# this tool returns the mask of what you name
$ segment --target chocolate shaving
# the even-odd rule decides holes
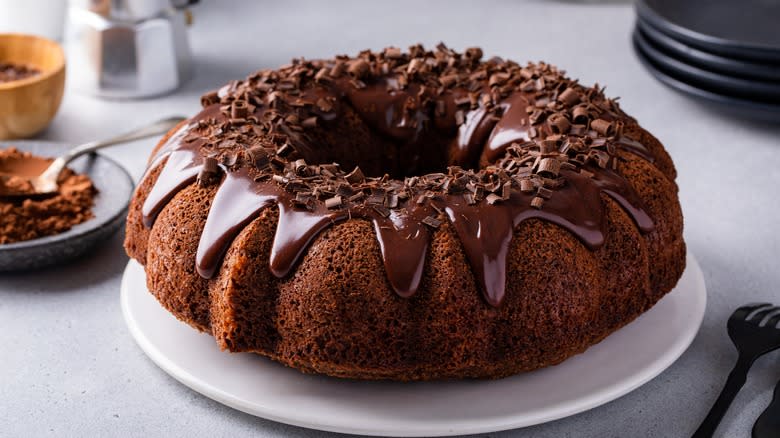
[[[549,199],[552,197],[553,191],[549,189],[542,186],[538,188],[537,195],[542,198],[545,199]]]
[[[379,214],[380,216],[385,218],[390,216],[391,212],[390,209],[387,208],[382,205],[378,205],[376,204],[371,206],[373,210]]]
[[[330,100],[323,98],[319,98],[316,103],[316,105],[319,110],[323,112],[329,112],[333,110],[333,104]]]
[[[227,154],[223,155],[221,160],[222,164],[230,168],[234,167],[238,163],[238,159],[239,157],[238,153],[232,152]]]
[[[323,67],[316,73],[315,77],[315,81],[318,82],[326,82],[330,81],[330,69],[326,67]]]
[[[216,104],[220,102],[220,99],[218,95],[217,91],[211,91],[211,92],[204,94],[201,98],[201,105],[204,107]]]
[[[288,143],[282,145],[276,152],[278,156],[283,157],[287,156],[288,155],[294,151],[294,148]]]
[[[350,63],[346,71],[355,78],[360,79],[367,77],[370,71],[370,65],[365,60],[361,59],[356,59]]]
[[[359,167],[355,167],[349,174],[345,175],[345,179],[352,184],[357,184],[365,182],[365,177]]]
[[[492,205],[497,203],[500,201],[502,201],[502,197],[494,193],[489,193],[486,197],[485,199],[488,204]]]
[[[428,216],[423,219],[422,218],[422,223],[434,229],[435,229],[439,228],[442,224],[443,222],[436,217],[434,216]]]
[[[389,47],[384,50],[384,56],[389,59],[393,59],[393,60],[402,58],[402,53],[401,49],[394,47]]]
[[[462,110],[458,110],[457,112],[456,110],[455,117],[456,125],[460,126],[461,125],[464,123],[465,123],[465,116]]]

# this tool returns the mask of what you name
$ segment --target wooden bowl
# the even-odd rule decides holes
[[[39,69],[41,73],[32,77],[20,80],[0,83],[0,140],[30,137],[44,129],[50,122],[59,108],[64,90],[65,74],[65,58],[62,48],[55,42],[41,37],[22,34],[0,34],[0,63],[4,62],[31,66]]]

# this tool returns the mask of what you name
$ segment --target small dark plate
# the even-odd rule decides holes
[[[639,59],[652,75],[661,82],[671,88],[681,93],[694,98],[712,108],[740,118],[776,123],[780,122],[780,105],[776,105],[751,101],[721,94],[676,78],[655,63],[644,54],[634,38],[634,49]],[[635,31],[634,36],[639,32]]]
[[[657,65],[661,66],[676,77],[685,81],[703,86],[708,89],[736,97],[770,103],[780,103],[780,82],[773,82],[747,79],[711,72],[691,65],[669,56],[653,45],[640,29],[636,29],[634,33],[634,42],[641,48],[643,53]]]
[[[667,35],[654,27],[642,17],[638,17],[637,26],[648,40],[668,55],[686,63],[717,72],[729,75],[761,80],[780,81],[780,65],[767,64],[732,58],[725,57],[700,50],[687,45]]]
[[[655,27],[682,42],[702,50],[725,56],[762,62],[780,63],[780,2],[771,0],[636,0],[637,13]]]
[[[93,210],[95,217],[63,233],[25,241],[0,245],[0,272],[36,269],[68,261],[83,254],[115,233],[124,222],[127,212],[127,208],[134,189],[133,179],[121,165],[101,154],[78,158],[68,166],[78,173],[85,173],[90,176],[99,192],[95,199]],[[0,142],[0,148],[6,148],[10,146],[45,157],[56,157],[69,149],[72,145],[49,142],[27,141],[14,141],[12,142]]]

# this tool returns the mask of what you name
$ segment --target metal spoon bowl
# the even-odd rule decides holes
[[[63,155],[57,158],[39,175],[29,180],[35,192],[15,193],[10,192],[3,193],[3,197],[18,197],[43,196],[58,192],[58,178],[69,162],[81,156],[108,147],[166,133],[186,119],[182,117],[171,117],[134,130],[118,136],[103,140],[86,143],[73,148]]]

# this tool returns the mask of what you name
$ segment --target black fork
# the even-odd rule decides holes
[[[778,382],[775,388],[773,398],[770,404],[755,422],[752,434],[753,438],[775,438],[780,436],[780,382]]]
[[[733,400],[746,381],[748,372],[750,368],[757,358],[780,347],[780,330],[777,326],[780,321],[780,308],[769,304],[756,304],[742,307],[736,310],[728,320],[728,334],[738,351],[739,355],[736,365],[729,375],[725,385],[721,393],[705,419],[692,437],[699,438],[711,437],[714,433]]]

